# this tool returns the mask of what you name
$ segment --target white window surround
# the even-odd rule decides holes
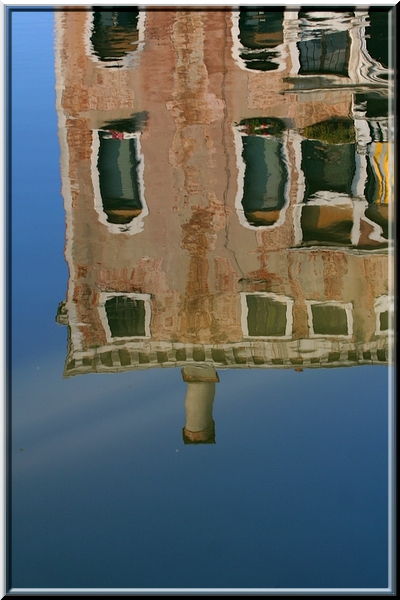
[[[292,298],[285,296],[267,292],[241,292],[241,323],[243,336],[251,340],[259,339],[263,339],[267,340],[272,339],[291,339],[293,326],[293,306],[294,302]],[[284,335],[260,336],[255,336],[249,335],[248,326],[248,310],[247,297],[249,296],[259,296],[268,298],[276,302],[279,302],[286,305],[286,327]]]
[[[150,339],[151,337],[150,327],[151,317],[151,295],[149,294],[128,293],[118,292],[102,292],[100,295],[100,301],[98,307],[99,314],[106,336],[107,342],[112,343],[118,341],[125,341],[141,339]],[[108,321],[105,305],[108,300],[116,297],[124,297],[144,301],[145,315],[145,321],[144,326],[146,335],[142,336],[112,337],[111,330]]]
[[[353,333],[353,303],[345,303],[338,301],[322,301],[306,300],[307,315],[308,319],[309,333],[310,338],[332,338],[348,339],[352,337]],[[341,308],[345,311],[347,320],[347,329],[348,333],[345,335],[323,334],[315,333],[314,330],[312,308],[315,305],[327,307],[330,306]]]
[[[286,210],[289,204],[290,176],[289,161],[287,145],[288,143],[288,137],[287,132],[282,132],[282,154],[281,156],[285,166],[287,174],[287,180],[284,189],[284,194],[285,202],[283,206],[280,210],[279,216],[276,222],[270,225],[266,225],[254,226],[247,221],[242,203],[244,188],[244,184],[245,170],[246,166],[242,156],[242,137],[247,137],[247,134],[240,131],[237,126],[233,126],[235,144],[238,174],[237,179],[237,193],[235,203],[236,210],[238,215],[239,221],[242,226],[255,231],[262,230],[270,230],[280,226],[284,223]],[[263,138],[265,136],[256,136]]]
[[[115,224],[107,222],[107,216],[103,208],[103,203],[100,190],[100,184],[97,163],[100,144],[99,137],[99,132],[104,130],[92,130],[92,150],[91,163],[92,179],[94,194],[94,205],[100,221],[112,234],[123,233],[132,235],[142,232],[144,225],[143,220],[149,213],[145,199],[144,176],[144,158],[141,150],[140,139],[141,132],[129,133],[123,133],[123,139],[136,139],[136,148],[138,163],[138,176],[140,200],[142,205],[142,212],[128,224]]]
[[[138,22],[138,42],[136,48],[118,61],[118,68],[131,69],[138,67],[140,55],[144,47],[145,29],[146,12],[139,9]],[[89,56],[93,62],[97,63],[101,67],[106,68],[116,66],[117,61],[103,61],[98,58],[94,52],[93,46],[91,41],[91,37],[93,28],[94,11],[88,11],[85,25],[84,36],[84,43],[87,56]]]

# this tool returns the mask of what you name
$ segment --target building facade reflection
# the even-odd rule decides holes
[[[60,305],[56,320],[68,325],[69,343],[64,375],[163,367],[191,368],[219,369],[230,368],[316,368],[388,363],[392,299],[389,287],[392,206],[391,125],[388,110],[388,65],[368,36],[379,24],[373,11],[320,13],[289,11],[106,11],[98,9],[94,12],[57,12],[57,88],[63,191],[66,215],[66,259],[70,270],[67,297]],[[216,378],[188,393],[186,403],[191,416],[184,432],[185,440],[213,439],[212,408]],[[209,418],[202,430],[193,425],[197,393]]]

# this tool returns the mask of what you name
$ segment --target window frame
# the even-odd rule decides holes
[[[303,147],[302,142],[308,138],[297,134],[295,146],[296,158],[296,164],[299,176],[298,179],[298,190],[297,199],[293,209],[294,239],[294,245],[303,247],[303,235],[301,221],[303,208],[307,206],[336,206],[351,207],[353,214],[353,223],[350,236],[351,238],[351,244],[343,246],[345,248],[352,248],[357,246],[361,237],[361,221],[365,221],[371,225],[373,229],[369,236],[371,240],[379,242],[388,242],[381,235],[381,227],[369,219],[364,213],[368,207],[368,203],[364,193],[367,175],[366,166],[366,156],[355,153],[355,172],[351,186],[352,192],[352,196],[342,193],[336,193],[323,190],[316,192],[315,197],[304,203],[304,194],[306,187],[306,175],[301,167]],[[322,249],[325,248],[337,247],[328,243],[317,246]],[[310,245],[305,247],[315,247]]]
[[[142,206],[142,212],[128,224],[115,224],[108,222],[106,214],[103,207],[103,202],[100,190],[100,177],[97,165],[100,145],[99,132],[105,132],[105,129],[92,129],[92,143],[91,166],[92,180],[94,195],[94,206],[100,222],[113,234],[122,233],[133,235],[141,232],[144,227],[143,219],[147,216],[149,212],[145,198],[144,171],[144,156],[141,147],[140,140],[141,132],[127,133],[123,133],[124,139],[135,139],[136,157],[138,161],[137,174],[139,185],[139,195]]]
[[[307,318],[310,338],[325,338],[348,339],[352,338],[353,334],[353,302],[346,303],[339,301],[334,301],[306,300]],[[314,305],[338,307],[344,309],[347,317],[347,334],[339,334],[315,333],[314,330],[312,308]]]
[[[268,74],[280,72],[286,69],[286,60],[289,55],[287,48],[287,44],[285,40],[285,22],[288,18],[288,15],[291,11],[284,10],[283,27],[283,42],[277,45],[274,51],[276,51],[278,56],[270,61],[277,64],[277,69],[270,71],[264,71],[257,69],[252,69],[248,68],[245,61],[241,56],[242,51],[246,51],[246,47],[241,44],[240,37],[240,30],[239,26],[240,10],[232,10],[231,15],[232,25],[231,29],[232,43],[232,56],[235,62],[239,67],[241,69],[251,73],[258,74],[263,73]]]
[[[233,127],[236,152],[237,168],[237,191],[235,205],[240,224],[245,227],[254,231],[263,230],[270,230],[279,227],[284,223],[286,211],[290,203],[291,176],[288,148],[288,131],[282,132],[281,147],[281,157],[285,167],[287,175],[286,182],[284,186],[284,204],[281,209],[277,221],[270,225],[265,225],[255,226],[248,222],[246,217],[244,208],[242,204],[244,188],[246,165],[242,156],[243,146],[242,138],[248,135],[240,130],[235,124]],[[261,134],[256,136],[265,139]]]
[[[98,308],[99,314],[106,336],[107,342],[110,343],[123,342],[135,340],[143,340],[151,338],[151,333],[150,326],[152,314],[151,305],[151,294],[119,292],[101,292]],[[111,333],[111,329],[109,325],[106,309],[106,302],[110,299],[116,297],[125,297],[144,301],[145,317],[144,327],[145,331],[145,336],[133,336],[113,337]]]
[[[386,295],[382,295],[375,299],[374,303],[375,317],[375,335],[383,336],[384,335],[388,335],[391,330],[391,324],[393,316],[394,300],[392,296]],[[388,312],[388,328],[384,330],[381,329],[380,322],[380,315],[385,312]]]
[[[91,39],[94,19],[94,11],[88,11],[84,34],[84,42],[86,53],[94,63],[102,68],[117,68],[130,70],[138,66],[140,57],[145,43],[145,35],[146,11],[139,8],[139,12],[137,28],[138,32],[138,41],[137,46],[133,51],[128,53],[119,61],[102,61],[96,56]]]
[[[285,340],[292,339],[293,331],[293,310],[294,300],[290,297],[269,292],[241,292],[241,322],[243,337],[249,340]],[[274,301],[286,305],[286,326],[284,335],[274,335],[258,336],[250,335],[248,329],[248,312],[247,296],[257,296],[269,298]]]

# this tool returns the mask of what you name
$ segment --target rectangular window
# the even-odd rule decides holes
[[[333,337],[351,337],[353,331],[352,310],[352,303],[345,304],[338,302],[327,302],[307,301],[307,307],[309,323],[310,337],[318,337],[322,336]]]
[[[281,297],[274,294],[260,293],[256,294],[242,294],[242,326],[245,337],[258,337],[262,338],[277,337],[290,337],[292,330],[292,307],[293,301],[286,297]]]
[[[375,335],[388,334],[389,330],[389,313],[391,317],[393,313],[393,298],[386,295],[383,295],[376,299],[375,303],[376,325]]]
[[[353,214],[353,209],[351,205],[333,205],[327,204],[313,205],[306,204],[301,207],[301,219],[302,243],[307,246],[313,245],[320,246],[330,245],[331,246],[348,246],[352,244]]]
[[[348,77],[348,65],[350,53],[350,39],[347,31],[342,31],[333,33],[321,33],[320,37],[298,42],[300,68],[299,75],[320,74],[330,74]]]
[[[388,329],[388,315],[389,317],[388,311],[383,311],[385,312],[380,313],[379,318],[379,328],[381,332],[387,331]]]
[[[151,312],[150,297],[148,294],[110,293],[102,293],[99,309],[100,315],[106,334],[107,340],[111,342],[119,339],[146,338],[150,337],[150,326]]]
[[[352,197],[352,186],[356,171],[356,148],[355,143],[329,143],[325,141],[319,141],[306,139],[301,142],[302,152],[302,158],[301,167],[304,174],[306,184],[305,189],[304,202],[306,202],[314,197],[318,192],[326,191],[336,194],[343,194],[349,197]]]
[[[106,301],[105,306],[106,314],[112,337],[145,337],[145,309],[144,300],[123,296],[115,296]]]

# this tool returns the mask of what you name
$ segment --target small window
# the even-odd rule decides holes
[[[388,311],[384,311],[379,314],[379,330],[382,332],[384,332],[388,330],[388,319],[389,315]]]
[[[278,337],[290,337],[292,330],[292,309],[293,301],[286,297],[281,297],[275,294],[260,293],[256,294],[242,294],[242,321],[244,336],[249,337],[269,338]]]
[[[307,305],[310,333],[310,337],[351,337],[352,333],[352,307],[351,303],[345,304],[334,302],[318,303],[320,302],[308,301]]]
[[[144,338],[150,337],[150,319],[151,315],[150,302],[150,296],[146,294],[135,294],[110,293],[102,295],[101,303],[99,308],[101,317],[105,327],[108,341],[115,341],[119,339]]]

